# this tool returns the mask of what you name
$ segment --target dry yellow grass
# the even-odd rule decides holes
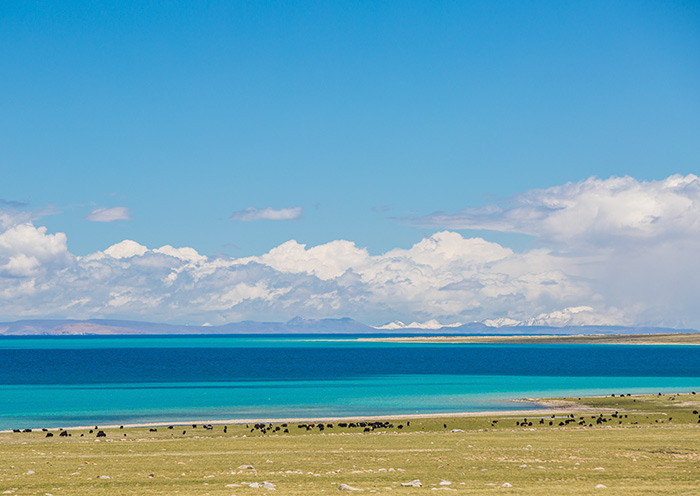
[[[85,430],[71,430],[71,437],[45,437],[47,432],[0,433],[0,494],[99,495],[221,495],[270,494],[309,495],[337,492],[341,483],[376,494],[423,494],[433,489],[462,494],[493,494],[564,495],[599,494],[659,495],[696,494],[700,483],[700,430],[697,411],[700,403],[695,395],[567,399],[570,405],[586,404],[605,413],[601,422],[599,413],[576,413],[573,418],[562,415],[553,418],[547,411],[537,417],[507,416],[413,419],[408,426],[405,419],[393,419],[393,426],[365,433],[363,427],[340,428],[337,424],[320,432],[318,426],[309,430],[293,425],[264,433],[249,426],[216,426],[211,430],[189,426],[152,432],[147,429],[107,429],[105,439]],[[417,478],[424,485],[420,489],[400,486]],[[266,482],[275,486],[275,490],[249,486]]]

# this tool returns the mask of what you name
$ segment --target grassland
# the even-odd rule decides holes
[[[660,333],[662,334],[606,335],[533,335],[511,336],[430,336],[394,337],[370,338],[360,338],[356,341],[397,342],[442,343],[485,343],[540,344],[615,344],[664,345],[700,345],[700,333]]]
[[[59,431],[43,432],[0,433],[0,494],[37,495],[224,495],[271,494],[310,495],[336,492],[342,483],[369,493],[419,495],[434,490],[464,494],[584,495],[589,494],[669,495],[697,494],[700,486],[700,416],[700,395],[685,394],[672,396],[622,396],[548,401],[551,406],[569,406],[572,415],[544,413],[526,418],[521,415],[386,420],[393,425],[365,432],[365,427],[341,427],[336,423],[323,429],[279,424],[256,429],[251,425],[214,425],[211,430],[198,426],[159,427],[155,433],[146,428],[104,429],[106,437],[96,437],[98,430],[70,429],[70,436],[60,437]],[[419,479],[424,487],[405,487],[400,484]],[[267,482],[276,488],[250,487]]]

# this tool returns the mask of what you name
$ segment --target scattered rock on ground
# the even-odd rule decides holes
[[[361,491],[361,489],[353,487],[343,483],[339,485],[338,490],[357,491]]]
[[[504,488],[512,487],[512,484],[511,484],[507,482],[506,482],[500,487],[506,487]]]
[[[255,470],[255,468],[251,465],[241,465],[237,468],[240,470]]]
[[[401,483],[401,486],[406,487],[421,487],[423,486],[420,480],[417,479],[409,482]]]
[[[254,482],[249,484],[250,489],[251,488],[255,488],[270,489],[272,490],[277,489],[275,485],[269,482],[261,482],[263,483]]]

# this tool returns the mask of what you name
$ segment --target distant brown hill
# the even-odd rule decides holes
[[[141,321],[98,319],[83,320],[41,319],[0,323],[0,336],[36,335],[147,335],[222,334],[385,334],[404,335],[408,334],[433,335],[482,335],[486,336],[551,335],[619,335],[699,332],[693,329],[680,329],[646,326],[573,326],[557,327],[535,326],[490,327],[480,323],[467,324],[457,327],[445,327],[428,331],[422,329],[404,328],[392,331],[379,330],[350,318],[326,319],[305,319],[297,317],[286,322],[263,322],[247,321],[214,326],[176,325]]]

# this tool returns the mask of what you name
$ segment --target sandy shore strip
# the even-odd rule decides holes
[[[496,343],[519,344],[608,344],[631,345],[690,345],[695,346],[700,345],[700,333],[667,333],[665,334],[648,334],[612,335],[596,334],[586,335],[582,334],[572,335],[494,335],[460,336],[443,335],[439,336],[423,335],[395,337],[361,337],[347,341],[368,342],[411,343]]]
[[[523,410],[503,410],[468,412],[399,414],[333,417],[329,416],[309,417],[222,419],[194,419],[186,421],[179,420],[174,422],[151,422],[120,424],[91,425],[47,428],[47,431],[99,429],[140,428],[150,428],[174,426],[183,427],[194,425],[236,425],[247,424],[314,423],[401,420],[437,418],[486,417],[500,418],[505,417],[525,417],[536,418],[577,413],[585,414],[610,412],[616,410],[608,408],[595,408],[562,399],[525,399],[511,401],[539,404],[542,408]],[[0,430],[0,433],[11,433],[12,429]],[[40,430],[44,427],[28,427],[34,430]]]

